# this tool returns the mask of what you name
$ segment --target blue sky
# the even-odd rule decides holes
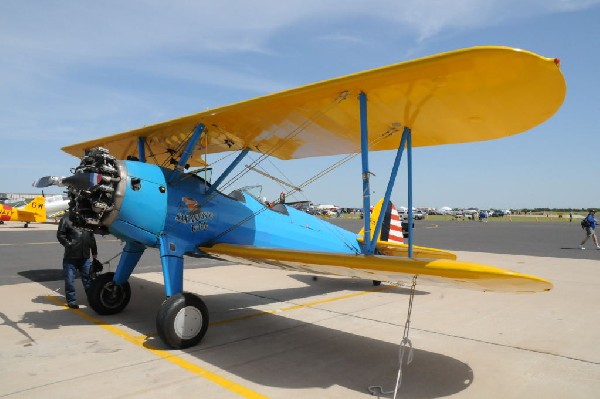
[[[30,184],[39,175],[67,175],[79,160],[61,152],[60,147],[286,89],[363,70],[451,50],[480,45],[501,45],[526,49],[548,57],[558,57],[567,82],[567,97],[562,107],[549,121],[523,134],[489,142],[414,149],[414,206],[497,208],[542,207],[600,207],[598,124],[600,113],[598,67],[600,59],[600,0],[495,0],[233,1],[60,1],[3,0],[0,5],[0,192],[40,192]],[[294,199],[359,207],[362,201],[359,156],[310,186]],[[329,157],[290,161],[269,160],[262,166],[276,177],[300,184],[340,158]],[[394,152],[371,153],[373,197],[383,197]],[[263,184],[265,196],[275,198],[283,188],[251,171],[239,185]],[[397,205],[406,205],[406,177],[399,177],[393,199]],[[216,174],[223,168],[222,162],[214,166]]]

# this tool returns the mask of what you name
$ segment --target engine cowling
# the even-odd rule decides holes
[[[91,150],[81,159],[81,163],[73,170],[74,175],[63,180],[68,188],[70,218],[73,224],[80,227],[92,230],[98,233],[107,233],[107,225],[103,222],[115,208],[118,187],[121,180],[118,162],[115,157],[111,155],[107,149],[100,147]]]
[[[72,222],[76,225],[93,231],[99,234],[111,234],[128,241],[134,241],[149,246],[157,246],[158,238],[164,231],[168,205],[168,193],[165,173],[174,173],[159,166],[134,160],[119,161],[104,148],[99,147],[91,150],[82,159],[80,164],[74,171],[74,175],[63,179],[63,183],[69,187],[70,209]]]

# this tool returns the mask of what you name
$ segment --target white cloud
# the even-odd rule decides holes
[[[600,4],[600,0],[456,0],[452,1],[444,0],[412,0],[398,1],[376,0],[370,2],[369,12],[379,18],[395,21],[400,26],[414,33],[420,41],[439,34],[449,30],[464,30],[500,24],[507,20],[532,17],[546,14],[575,11],[592,7]]]
[[[309,39],[312,34],[317,38],[362,46],[372,40],[365,29],[353,31],[354,24],[361,21],[374,25],[398,25],[397,35],[414,47],[410,37],[422,40],[454,30],[463,30],[501,23],[506,19],[578,10],[599,4],[600,0],[412,0],[280,1],[274,0],[248,1],[243,0],[207,1],[177,0],[167,3],[160,1],[57,1],[50,2],[5,1],[0,3],[0,88],[0,107],[16,119],[10,123],[11,131],[28,115],[38,115],[45,119],[70,109],[82,114],[77,98],[88,93],[96,98],[86,98],[88,108],[99,118],[118,111],[119,104],[135,104],[139,110],[152,107],[152,101],[134,100],[136,93],[127,91],[127,86],[103,87],[104,82],[86,81],[76,74],[92,69],[100,71],[109,76],[123,72],[131,74],[144,73],[148,81],[152,78],[243,90],[261,94],[285,89],[287,85],[270,77],[269,73],[254,66],[243,68],[238,64],[224,64],[220,58],[230,54],[258,53],[263,59],[277,55],[273,43],[293,31],[299,31]],[[336,31],[335,26],[344,26],[345,30]],[[291,48],[285,50],[289,55],[295,51]]]
[[[524,18],[539,14],[577,10],[599,4],[600,0],[411,0],[283,1],[269,0],[255,1],[233,0],[216,2],[175,0],[171,2],[138,0],[134,1],[105,1],[1,2],[0,7],[0,49],[4,60],[0,65],[0,78],[6,83],[16,75],[21,83],[26,84],[28,73],[35,78],[36,71],[30,71],[33,67],[52,73],[60,73],[64,65],[117,65],[124,59],[143,61],[147,57],[152,57],[182,54],[271,53],[270,42],[291,29],[304,25],[319,24],[317,35],[339,40],[369,41],[368,37],[352,36],[323,31],[331,22],[358,21],[368,17],[397,24],[399,32],[408,33],[422,40],[442,33],[447,30],[461,30],[497,24],[508,18]]]

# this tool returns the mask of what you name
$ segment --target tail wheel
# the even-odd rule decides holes
[[[181,349],[193,346],[199,343],[204,336],[208,328],[209,318],[208,309],[202,300],[197,296],[190,293],[180,293],[166,299],[161,306],[158,312],[156,321],[158,333],[161,339],[169,346],[176,349]]]
[[[131,296],[131,291],[129,281],[121,285],[113,283],[114,273],[110,272],[99,275],[91,282],[91,285],[87,292],[88,300],[91,308],[100,315],[109,315],[121,312],[129,303]]]

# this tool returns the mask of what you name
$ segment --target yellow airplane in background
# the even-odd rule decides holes
[[[16,208],[6,205],[0,204],[0,224],[4,224],[5,221],[16,221],[25,222],[24,227],[28,227],[30,222],[45,222],[47,218],[46,213],[46,202],[44,196],[40,195],[35,198],[22,208]]]

